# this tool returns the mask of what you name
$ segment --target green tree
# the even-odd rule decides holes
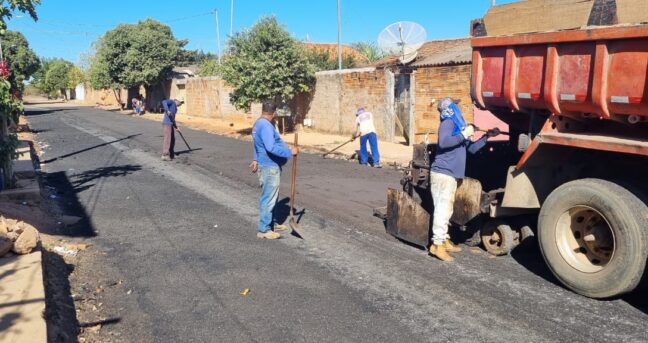
[[[201,50],[188,50],[181,48],[177,57],[176,62],[176,66],[184,67],[197,64],[199,65],[209,60],[216,59],[217,61],[217,54],[207,53]],[[180,41],[184,43],[186,41]]]
[[[383,53],[377,45],[371,42],[358,42],[353,44],[352,43],[352,47],[366,58],[366,62],[369,64],[378,61],[384,57]]]
[[[220,69],[221,67],[217,59],[208,59],[203,61],[200,65],[199,71],[198,74],[203,77],[216,76],[222,75]]]
[[[326,50],[310,49],[306,49],[306,54],[308,61],[315,67],[315,71],[319,71],[334,70],[338,69],[338,60],[337,55],[333,56],[330,52]],[[353,68],[357,66],[355,59],[351,56],[347,55],[342,57],[342,68],[344,69]]]
[[[47,87],[45,81],[45,77],[50,64],[54,59],[40,58],[39,68],[37,70],[33,75],[33,80],[29,83],[42,92],[47,92]]]
[[[40,68],[40,62],[36,54],[31,49],[26,39],[21,32],[7,31],[2,38],[2,52],[4,57],[8,64],[11,74],[9,79],[18,89],[23,90],[23,82],[29,79]]]
[[[68,61],[61,59],[57,59],[52,61],[48,64],[48,68],[45,74],[45,87],[44,91],[49,93],[54,92],[59,92],[64,99],[68,99],[66,95],[65,90],[69,88],[70,81],[69,76],[70,70],[74,67],[72,63]]]
[[[6,20],[12,18],[14,12],[18,11],[23,13],[27,13],[35,20],[39,19],[35,10],[36,6],[40,4],[41,0],[3,0],[0,4],[0,32],[4,33],[7,27],[6,24]]]
[[[0,167],[2,170],[2,178],[5,187],[10,186],[12,178],[11,162],[15,154],[15,149],[18,143],[17,137],[15,133],[9,133],[8,128],[8,124],[10,120],[16,122],[23,110],[20,92],[22,87],[19,88],[17,78],[22,74],[15,75],[12,80],[8,64],[4,61],[0,61],[0,73],[3,77],[0,81]],[[38,20],[35,8],[40,2],[40,0],[3,0],[0,4],[0,39],[6,34],[6,20],[11,18],[16,11],[29,14],[34,20]]]
[[[108,32],[95,43],[96,54],[92,61],[90,69],[90,83],[93,88],[98,89],[112,88],[113,90],[123,87],[129,88],[143,85],[148,88],[170,77],[174,64],[177,60],[181,47],[185,45],[186,41],[179,41],[173,36],[170,27],[154,20],[149,19],[133,24],[123,24]],[[118,102],[123,103],[116,92],[115,92]]]
[[[221,68],[223,79],[235,88],[230,100],[239,109],[248,108],[252,102],[267,100],[273,100],[277,102],[287,102],[299,93],[309,91],[313,82],[314,68],[309,62],[302,47],[277,21],[273,16],[260,19],[251,29],[234,34],[228,41],[227,54]]]
[[[68,72],[68,87],[66,88],[73,89],[80,83],[84,81],[84,75],[82,71],[77,67],[73,65],[72,65]]]

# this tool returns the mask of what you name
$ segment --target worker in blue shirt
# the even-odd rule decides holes
[[[299,152],[298,147],[290,147],[282,140],[273,123],[276,112],[276,105],[272,102],[267,101],[262,104],[262,113],[260,118],[255,122],[252,132],[254,148],[254,159],[250,165],[253,173],[257,173],[261,189],[261,193],[259,201],[259,209],[260,215],[259,224],[257,230],[257,237],[267,239],[277,239],[282,236],[276,232],[274,210],[278,197],[281,173],[281,168],[292,156],[296,156]]]
[[[430,253],[446,263],[455,260],[447,252],[460,252],[462,249],[453,244],[448,233],[448,226],[453,213],[453,209],[458,182],[465,177],[466,157],[468,152],[474,154],[484,147],[488,138],[496,136],[500,131],[491,130],[481,138],[473,142],[471,139],[474,134],[474,125],[466,123],[458,106],[451,98],[444,98],[438,105],[441,120],[438,132],[438,142],[435,157],[430,169],[430,187],[434,205],[433,222],[432,228],[433,234],[432,243],[430,247]]]
[[[162,123],[163,127],[163,147],[162,160],[167,161],[174,158],[174,154],[175,137],[174,130],[176,127],[175,119],[177,112],[177,108],[183,104],[183,100],[171,99],[167,99],[162,101],[162,105],[164,110],[164,114]]]

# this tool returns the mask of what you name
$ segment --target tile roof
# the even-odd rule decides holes
[[[455,39],[431,41],[424,43],[422,47],[418,50],[418,54],[415,60],[409,66],[416,67],[470,63],[472,59],[472,50],[469,37],[460,39]],[[386,67],[400,64],[397,56],[389,56],[374,63],[375,67]]]

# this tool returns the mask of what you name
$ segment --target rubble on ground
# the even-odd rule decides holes
[[[25,222],[0,216],[0,257],[12,252],[16,254],[28,254],[36,248],[40,239],[38,230],[31,225]]]

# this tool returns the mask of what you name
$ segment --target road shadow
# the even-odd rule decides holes
[[[143,168],[139,165],[122,165],[120,166],[114,166],[98,168],[81,173],[72,175],[74,180],[71,182],[74,192],[78,193],[90,188],[95,185],[89,183],[91,182],[100,179],[112,177],[122,177],[141,170]]]
[[[646,297],[646,291],[648,291],[648,287],[645,283],[638,289],[627,295],[621,298],[624,301],[633,307],[647,315],[648,313],[648,297]]]
[[[4,314],[0,319],[0,332],[4,333],[8,333],[10,332],[12,328],[14,329],[12,330],[18,330],[15,328],[13,328],[19,320],[21,316],[19,313],[16,313],[12,312],[10,313]]]
[[[43,249],[42,253],[44,286],[46,295],[46,305],[44,315],[47,328],[47,342],[75,342],[80,331],[80,326],[76,314],[74,301],[71,290],[69,278],[74,270],[74,266],[65,262],[65,261],[60,255]]]
[[[44,196],[48,198],[60,218],[67,217],[71,217],[77,219],[70,222],[61,221],[59,226],[54,234],[75,237],[92,237],[96,236],[96,230],[89,217],[84,205],[80,201],[78,194],[96,185],[96,181],[107,178],[114,177],[123,177],[143,169],[138,165],[124,165],[118,166],[102,167],[69,176],[64,171],[49,173],[42,173],[42,179]]]
[[[40,109],[26,109],[24,112],[24,116],[28,117],[32,117],[44,115],[54,114],[54,113],[66,111],[73,110],[72,108],[57,108],[55,109],[44,108]]]
[[[138,133],[108,142],[106,142],[89,147],[80,150],[60,156],[49,159],[41,162],[41,164],[46,164],[51,163],[58,160],[73,156],[105,146],[122,141],[131,139],[138,136],[143,135],[140,133]]]
[[[277,202],[274,211],[274,217],[276,222],[279,223],[287,224],[290,214],[290,197],[285,197]],[[306,209],[304,208],[299,209],[296,205],[294,214],[296,222],[300,224],[301,220],[306,213]]]
[[[174,155],[178,156],[179,155],[187,154],[193,152],[203,150],[202,148],[194,148],[192,149],[188,149],[180,151],[174,152]]]
[[[236,131],[237,134],[242,135],[251,135],[252,133],[253,128],[251,126],[250,128],[246,128],[242,129]]]
[[[543,278],[543,279],[571,292],[571,290],[567,289],[552,273],[546,264],[541,254],[536,237],[529,237],[520,244],[519,246],[512,250],[511,255],[517,262],[531,272]],[[648,314],[648,299],[645,295],[648,288],[648,273],[645,273],[640,286],[629,294],[619,297],[608,299],[604,299],[599,301],[611,301],[620,300],[625,302],[643,313]]]
[[[521,244],[513,249],[510,254],[513,259],[519,264],[534,274],[541,277],[547,281],[552,283],[560,287],[565,287],[555,277],[547,266],[541,254],[536,237],[530,237],[521,242]]]
[[[277,223],[281,223],[285,225],[287,225],[287,221],[290,214],[290,197],[285,197],[277,202],[274,209],[274,216],[275,220]]]

